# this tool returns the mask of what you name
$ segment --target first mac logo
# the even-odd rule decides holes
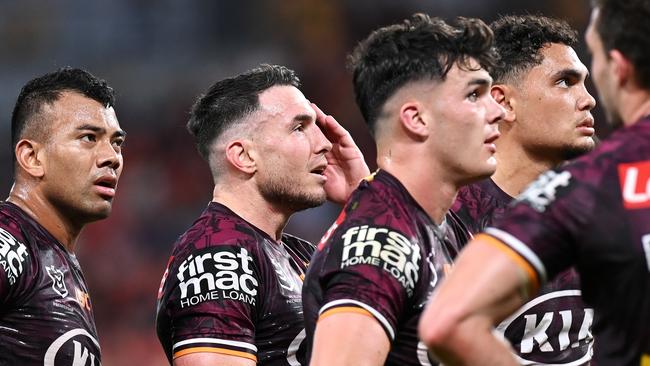
[[[194,252],[179,265],[176,276],[179,282],[181,308],[212,300],[234,300],[255,306],[258,283],[254,269],[253,258],[245,248],[232,246],[217,246]]]
[[[619,176],[623,199],[623,204],[626,209],[640,209],[650,207],[650,161],[643,161],[634,163],[620,164],[618,167]]]

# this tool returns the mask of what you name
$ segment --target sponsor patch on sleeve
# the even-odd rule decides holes
[[[233,246],[219,246],[202,249],[193,253],[181,262],[175,274],[179,282],[178,289],[181,309],[208,301],[223,301],[228,300],[241,302],[251,306],[255,306],[259,283],[254,267],[253,259],[246,248]]]
[[[646,208],[650,207],[650,161],[643,161],[632,163],[622,164],[618,165],[618,171],[624,207],[629,210]]]
[[[0,228],[0,264],[6,275],[9,285],[15,284],[18,278],[22,273],[24,269],[24,264],[28,254],[27,247],[19,241],[10,233],[2,228]]]
[[[343,247],[340,269],[363,264],[380,267],[394,277],[404,288],[409,296],[412,295],[419,277],[419,271],[421,263],[421,254],[419,246],[413,243],[403,234],[390,228],[364,225],[348,228],[341,236]]]

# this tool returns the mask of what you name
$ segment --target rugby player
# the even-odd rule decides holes
[[[493,141],[498,137],[497,124],[504,112],[489,94],[492,80],[487,71],[496,60],[490,28],[478,19],[459,19],[457,25],[452,26],[437,18],[418,13],[403,22],[376,30],[355,49],[352,56],[353,78],[357,102],[376,141],[379,171],[363,181],[348,201],[339,217],[319,244],[307,273],[303,293],[308,346],[313,343],[310,365],[429,365],[426,349],[417,340],[417,322],[428,297],[468,237],[467,229],[463,226],[455,230],[458,217],[448,213],[460,185],[489,176],[495,169]]]
[[[578,58],[572,47],[577,41],[577,34],[566,22],[540,16],[504,16],[491,24],[501,63],[490,72],[495,81],[491,90],[492,96],[505,108],[506,113],[499,127],[501,135],[497,142],[497,170],[492,177],[461,188],[452,208],[473,233],[477,233],[503,215],[509,203],[543,172],[595,148],[593,122],[590,111],[596,102],[586,89],[584,82],[588,74],[587,69]],[[590,330],[594,310],[586,308],[580,296],[580,282],[575,270],[570,268],[542,288],[539,295],[523,306],[517,313],[500,324],[497,328],[508,339],[521,362],[562,365],[589,363],[593,341]]]
[[[175,245],[161,284],[157,307],[157,333],[169,360],[175,365],[298,365],[304,362],[304,347],[299,347],[305,338],[301,297],[302,279],[313,250],[310,243],[282,232],[292,213],[322,204],[327,197],[338,202],[344,201],[361,179],[369,173],[361,153],[347,132],[335,120],[307,101],[298,88],[299,80],[293,71],[281,66],[263,65],[248,72],[216,82],[194,105],[187,128],[196,139],[199,152],[208,163],[215,183],[212,200],[197,221],[180,237]]]
[[[650,2],[643,0],[598,0],[593,2],[592,17],[585,37],[592,55],[592,75],[611,124],[621,128],[593,151],[562,167],[547,171],[516,200],[517,204],[509,210],[498,224],[476,238],[461,255],[452,274],[433,297],[419,325],[422,338],[446,365],[517,365],[507,349],[491,332],[492,326],[514,311],[539,290],[540,286],[571,266],[575,266],[580,276],[583,298],[586,304],[594,308],[593,333],[595,342],[592,363],[599,365],[636,366],[650,364],[650,208],[649,180],[650,176],[650,40],[647,35],[650,30]]]
[[[64,68],[29,81],[20,91],[12,116],[11,142],[14,149],[14,184],[7,200],[0,203],[0,302],[2,310],[0,316],[0,365],[99,365],[101,361],[100,350],[88,289],[75,253],[77,239],[85,224],[105,218],[109,215],[123,164],[121,151],[125,135],[119,124],[114,111],[114,91],[105,82],[80,69]]]

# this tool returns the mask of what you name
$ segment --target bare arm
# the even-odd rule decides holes
[[[199,352],[181,356],[175,359],[174,358],[173,366],[252,366],[256,365],[256,362],[247,358],[237,356],[215,353]]]
[[[420,320],[419,329],[420,337],[438,359],[448,366],[457,365],[518,365],[511,353],[510,346],[494,336],[492,332],[493,326],[523,305],[532,291],[537,291],[536,277],[532,271],[526,269],[526,264],[516,253],[489,242],[496,239],[480,236],[467,246],[461,254],[451,274],[432,297]]]
[[[362,179],[370,174],[369,168],[365,162],[363,155],[361,151],[352,138],[349,132],[342,127],[332,116],[326,114],[316,105],[312,103],[312,106],[316,112],[317,117],[316,121],[326,137],[332,144],[332,150],[326,154],[328,165],[324,173],[327,178],[325,189],[329,200],[343,204]]]
[[[350,366],[376,366],[383,365],[390,349],[390,341],[383,328],[375,318],[369,315],[345,312],[329,315],[319,320],[316,326],[310,366],[327,366],[331,365]]]

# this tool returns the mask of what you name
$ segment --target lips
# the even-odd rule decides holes
[[[93,184],[100,195],[107,198],[112,198],[115,194],[115,189],[117,185],[117,177],[112,175],[108,174],[100,177],[93,182]]]
[[[576,126],[576,128],[581,135],[587,136],[589,137],[595,134],[594,123],[594,118],[590,116],[586,118]]]
[[[309,173],[323,175],[327,167],[327,164],[325,163],[317,166],[313,169]]]
[[[486,144],[490,144],[497,140],[500,135],[500,133],[499,132],[495,132],[495,133],[489,136],[484,142]]]
[[[499,138],[500,134],[498,131],[496,131],[487,137],[484,141],[484,146],[485,144],[492,155],[496,152],[496,145],[493,143]]]
[[[310,173],[317,177],[317,178],[321,184],[325,184],[327,180],[327,178],[324,174],[325,171],[327,167],[327,163],[323,163],[318,165],[310,171]]]
[[[593,117],[587,117],[589,118],[585,118],[582,122],[577,125],[578,128],[581,127],[593,128],[594,126],[594,121]]]

